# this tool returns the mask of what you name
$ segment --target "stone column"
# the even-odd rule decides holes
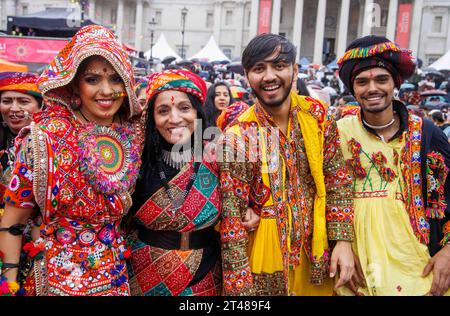
[[[371,34],[372,24],[372,16],[373,0],[365,0],[364,10],[362,28],[362,36],[370,35]]]
[[[341,0],[341,3],[339,19],[339,25],[337,29],[337,35],[336,33],[337,41],[337,48],[336,53],[338,60],[345,52],[345,50],[347,45],[348,23],[349,20],[350,0]]]
[[[445,52],[448,52],[446,51],[450,50],[450,19],[447,19],[447,30],[448,28],[447,35],[447,40]],[[449,5],[448,9],[449,17],[450,15],[450,7]]]
[[[386,36],[389,40],[394,41],[395,41],[396,25],[398,6],[398,0],[390,0],[389,7],[388,19],[387,23]]]
[[[94,0],[89,0],[89,15],[90,19],[95,20],[96,3],[96,1]]]
[[[217,43],[219,44],[220,40],[220,33],[222,18],[222,1],[217,1],[215,2],[214,19],[214,37]]]
[[[143,0],[136,0],[136,14],[135,35],[135,48],[139,51],[141,51],[142,47],[142,43],[143,41],[142,37],[143,19]]]
[[[272,9],[273,10],[272,14],[271,29],[271,33],[275,34],[279,34],[280,24],[281,4],[281,0],[273,0]]]
[[[325,28],[326,6],[326,0],[318,0],[318,6],[316,22],[315,37],[314,48],[313,63],[322,65],[323,45]]]
[[[249,36],[250,40],[257,35],[258,23],[259,4],[259,0],[252,0],[251,5],[251,16],[250,25]]]
[[[124,9],[124,0],[118,0],[117,14],[116,21],[116,34],[120,42],[123,38],[123,29]]]
[[[294,45],[296,45],[297,49],[297,53],[296,60],[299,61],[301,52],[301,44],[302,26],[303,20],[302,22],[304,5],[304,0],[296,0],[295,13],[294,22],[293,37],[293,41]]]
[[[236,36],[235,43],[236,43],[235,48],[235,54],[236,56],[240,56],[242,52],[242,47],[244,20],[244,15],[245,3],[242,1],[240,1],[236,3],[237,13]],[[215,40],[219,41],[219,38]]]
[[[410,41],[410,49],[412,50],[413,56],[417,58],[419,55],[419,45],[421,30],[422,20],[423,0],[415,0],[414,2],[412,22],[411,26]]]

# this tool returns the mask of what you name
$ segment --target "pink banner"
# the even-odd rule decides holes
[[[50,62],[64,46],[67,42],[67,40],[60,39],[58,40],[42,38],[24,37],[14,37],[0,36],[0,58],[5,59],[9,61],[16,62],[41,63],[45,64]]]
[[[258,35],[264,33],[269,33],[270,31],[271,26],[272,4],[272,0],[260,0],[258,28]]]
[[[397,24],[396,37],[395,41],[400,47],[404,48],[408,48],[409,44],[409,37],[410,33],[412,16],[412,12],[413,6],[409,2],[404,4],[400,4],[398,11]]]

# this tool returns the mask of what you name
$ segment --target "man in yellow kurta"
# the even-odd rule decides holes
[[[339,148],[336,124],[326,119],[326,106],[319,101],[291,92],[293,79],[297,78],[296,47],[282,36],[270,34],[264,34],[256,37],[250,42],[243,54],[242,62],[249,83],[257,98],[256,104],[246,111],[227,130],[219,145],[223,152],[223,162],[219,164],[223,206],[221,228],[224,295],[331,295],[333,291],[333,275],[340,272],[337,288],[351,279],[354,268],[351,251],[353,211],[350,195],[350,180]],[[252,207],[260,216],[260,225],[255,231],[247,232],[242,223],[247,207]]]
[[[409,113],[405,105],[393,97],[395,87],[399,88],[403,81],[414,73],[414,65],[410,52],[402,49],[384,37],[366,36],[351,43],[343,57],[338,61],[340,78],[361,105],[360,114],[340,119],[338,123],[344,157],[354,178],[353,189],[355,212],[355,241],[353,245],[357,264],[354,282],[349,282],[349,288],[338,289],[338,294],[343,295],[438,295],[446,294],[450,286],[450,231],[449,212],[445,199],[450,200],[450,182],[446,180],[450,159],[450,145],[441,130],[428,121]]]

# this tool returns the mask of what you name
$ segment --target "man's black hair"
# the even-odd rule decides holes
[[[357,100],[351,95],[344,95],[340,97],[344,100],[345,103],[353,102],[357,102]]]
[[[284,61],[290,64],[294,64],[296,56],[296,47],[289,40],[282,36],[268,33],[264,33],[253,38],[245,49],[242,56],[242,66],[248,72],[256,63],[265,59],[274,53],[277,49],[279,50],[278,55],[274,60],[274,62],[280,61]]]

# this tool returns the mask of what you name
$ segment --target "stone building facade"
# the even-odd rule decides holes
[[[408,46],[416,56],[422,59],[425,65],[430,64],[450,49],[450,1],[446,0],[283,0],[95,0],[90,0],[85,9],[86,15],[97,22],[114,29],[121,40],[143,52],[150,48],[152,29],[155,42],[160,33],[164,33],[171,47],[181,55],[184,47],[186,57],[192,56],[204,46],[211,35],[215,36],[216,41],[225,54],[231,58],[238,58],[251,38],[258,33],[262,2],[270,4],[269,28],[271,32],[284,35],[293,41],[298,47],[298,57],[306,57],[313,62],[320,63],[332,60],[334,56],[342,54],[349,43],[356,38],[368,34],[384,35],[393,40],[399,26],[400,7],[406,4],[410,9],[406,32]],[[67,7],[79,5],[77,0],[44,0],[40,1],[22,0],[0,0],[1,28],[6,29],[6,16],[11,15],[25,15],[42,10],[46,7]],[[186,8],[184,42],[182,34],[183,25],[182,8]]]

